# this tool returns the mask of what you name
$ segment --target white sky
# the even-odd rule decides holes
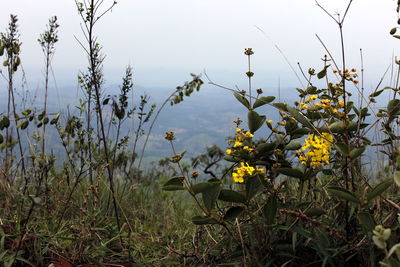
[[[224,79],[222,74],[241,74],[246,70],[246,59],[243,53],[244,47],[252,47],[255,52],[253,59],[253,69],[262,83],[275,84],[280,76],[282,86],[298,85],[287,64],[268,38],[256,29],[255,25],[261,28],[281,49],[294,66],[299,61],[305,69],[312,67],[319,69],[322,65],[320,58],[326,53],[314,35],[319,34],[334,55],[339,59],[339,38],[337,26],[333,22],[323,11],[316,6],[314,0],[137,0],[119,0],[113,11],[103,18],[97,28],[100,43],[104,46],[104,51],[107,56],[105,63],[106,70],[120,77],[126,65],[131,64],[137,73],[137,80],[144,85],[162,85],[163,79],[171,78],[165,82],[178,85],[188,77],[188,72],[199,72],[205,69],[213,78],[213,73],[222,82],[229,82],[229,75]],[[43,58],[41,50],[36,40],[44,30],[49,17],[57,15],[61,26],[59,30],[60,39],[53,65],[55,73],[68,73],[74,77],[78,71],[83,69],[86,63],[84,53],[74,38],[74,34],[81,39],[82,35],[79,28],[80,20],[73,0],[14,0],[2,2],[0,12],[0,31],[4,31],[9,20],[9,13],[18,14],[22,43],[22,59],[25,69],[40,69],[43,65]],[[359,68],[360,63],[359,49],[363,48],[366,73],[371,75],[371,80],[376,81],[391,62],[392,55],[397,53],[400,42],[389,35],[389,30],[396,25],[397,15],[395,11],[396,0],[354,0],[344,27],[349,67]],[[344,0],[319,0],[331,12],[343,12],[348,2]]]

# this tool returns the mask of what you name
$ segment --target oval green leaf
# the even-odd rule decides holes
[[[262,106],[266,104],[268,104],[275,100],[275,97],[273,96],[263,96],[265,97],[261,97],[256,100],[253,106],[253,110],[254,109],[258,107]]]
[[[263,125],[266,120],[266,116],[261,116],[256,112],[252,110],[251,109],[248,113],[248,126],[251,133],[253,133],[259,129]]]
[[[238,207],[238,206],[236,207],[232,207],[228,209],[223,218],[226,221],[233,220],[240,216],[243,213],[244,209],[243,207]]]
[[[328,187],[327,190],[329,193],[335,196],[344,200],[350,201],[355,203],[360,204],[360,200],[352,193],[343,188],[339,187]]]
[[[350,158],[354,159],[360,157],[364,152],[366,148],[366,146],[362,146],[362,147],[351,150],[349,154]]]
[[[303,171],[297,168],[278,168],[277,170],[278,172],[287,176],[297,178],[302,179],[304,178],[304,174]]]
[[[292,140],[289,144],[286,145],[285,149],[288,150],[297,150],[301,148],[302,146],[301,142],[299,141]]]
[[[184,190],[183,184],[180,177],[173,177],[167,182],[163,185],[162,190],[167,191],[171,191]]]
[[[393,183],[393,179],[388,179],[384,181],[377,185],[366,195],[366,199],[369,201],[370,201],[376,197],[379,196],[387,190]]]
[[[241,103],[248,109],[250,109],[250,104],[248,100],[242,95],[236,92],[235,91],[234,95],[237,100]]]
[[[246,197],[242,194],[238,192],[231,190],[226,189],[222,189],[220,192],[218,199],[226,202],[243,203],[247,202],[246,201]]]

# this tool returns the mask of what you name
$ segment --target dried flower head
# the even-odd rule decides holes
[[[166,134],[164,138],[169,141],[175,140],[174,132],[172,131],[168,132],[166,132]]]
[[[253,48],[245,48],[245,55],[249,56],[254,54],[253,50],[251,49]]]

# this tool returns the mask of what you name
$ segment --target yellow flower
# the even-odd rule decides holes
[[[344,101],[342,100],[340,100],[338,101],[339,107],[343,108],[344,106]]]
[[[236,130],[236,133],[240,133],[241,131],[241,129],[240,128],[236,128],[235,132]]]
[[[227,155],[231,155],[232,154],[232,150],[230,149],[226,149],[226,153]]]
[[[329,133],[322,133],[320,136],[313,134],[308,135],[301,149],[305,152],[304,153],[298,152],[299,159],[301,163],[305,165],[309,165],[313,167],[317,167],[323,164],[329,164],[331,148],[333,140],[333,136]]]
[[[239,183],[243,183],[246,176],[252,176],[258,173],[264,172],[264,170],[262,169],[256,169],[248,164],[249,163],[240,162],[241,166],[234,169],[233,173],[232,174],[233,181]]]
[[[254,148],[250,148],[249,146],[244,146],[243,149],[250,152],[254,151]]]
[[[309,96],[305,102],[308,103],[313,101],[317,99],[317,95],[314,94],[314,95]]]
[[[305,104],[301,106],[302,111],[304,109],[308,109],[309,107],[309,106]]]
[[[243,143],[239,141],[235,141],[233,148],[234,147],[235,148],[240,147],[244,144]]]
[[[268,120],[268,123],[271,124],[275,121],[272,120]]]
[[[330,104],[322,104],[322,108],[327,109],[331,107]]]
[[[282,126],[285,126],[286,124],[287,123],[283,121],[279,121],[278,124]]]
[[[245,137],[251,138],[255,136],[249,132],[246,132],[245,135]]]

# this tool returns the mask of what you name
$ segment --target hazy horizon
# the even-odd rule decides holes
[[[301,86],[293,72],[274,44],[278,45],[298,73],[297,62],[305,69],[312,67],[318,70],[323,66],[321,59],[326,52],[314,34],[319,34],[337,60],[340,61],[340,45],[337,25],[316,5],[314,0],[295,1],[283,0],[278,2],[255,0],[251,1],[225,0],[214,1],[206,0],[173,0],[169,1],[151,0],[141,2],[121,0],[99,23],[96,32],[107,56],[104,63],[104,67],[107,83],[119,83],[127,65],[133,65],[135,84],[147,87],[168,87],[177,86],[189,78],[189,72],[199,73],[205,70],[215,82],[230,86],[245,84],[246,59],[243,53],[244,47],[253,47],[255,54],[252,60],[255,86],[268,86],[297,87]],[[0,31],[4,31],[8,23],[9,14],[18,14],[22,45],[22,60],[29,86],[35,87],[41,84],[40,71],[43,67],[43,57],[41,49],[36,40],[44,30],[49,17],[57,14],[60,24],[59,33],[60,39],[53,62],[54,73],[59,86],[76,84],[76,77],[79,71],[85,70],[86,60],[84,52],[74,38],[83,39],[80,29],[80,19],[73,0],[52,1],[48,0],[38,0],[34,2],[26,0],[17,0],[4,2],[0,13]],[[356,0],[350,9],[344,27],[348,67],[360,68],[360,48],[363,48],[366,88],[373,88],[391,62],[392,56],[397,54],[397,41],[389,35],[389,30],[396,25],[397,15],[395,11],[396,3],[390,0]],[[319,2],[331,12],[343,13],[348,1],[324,1]]]

